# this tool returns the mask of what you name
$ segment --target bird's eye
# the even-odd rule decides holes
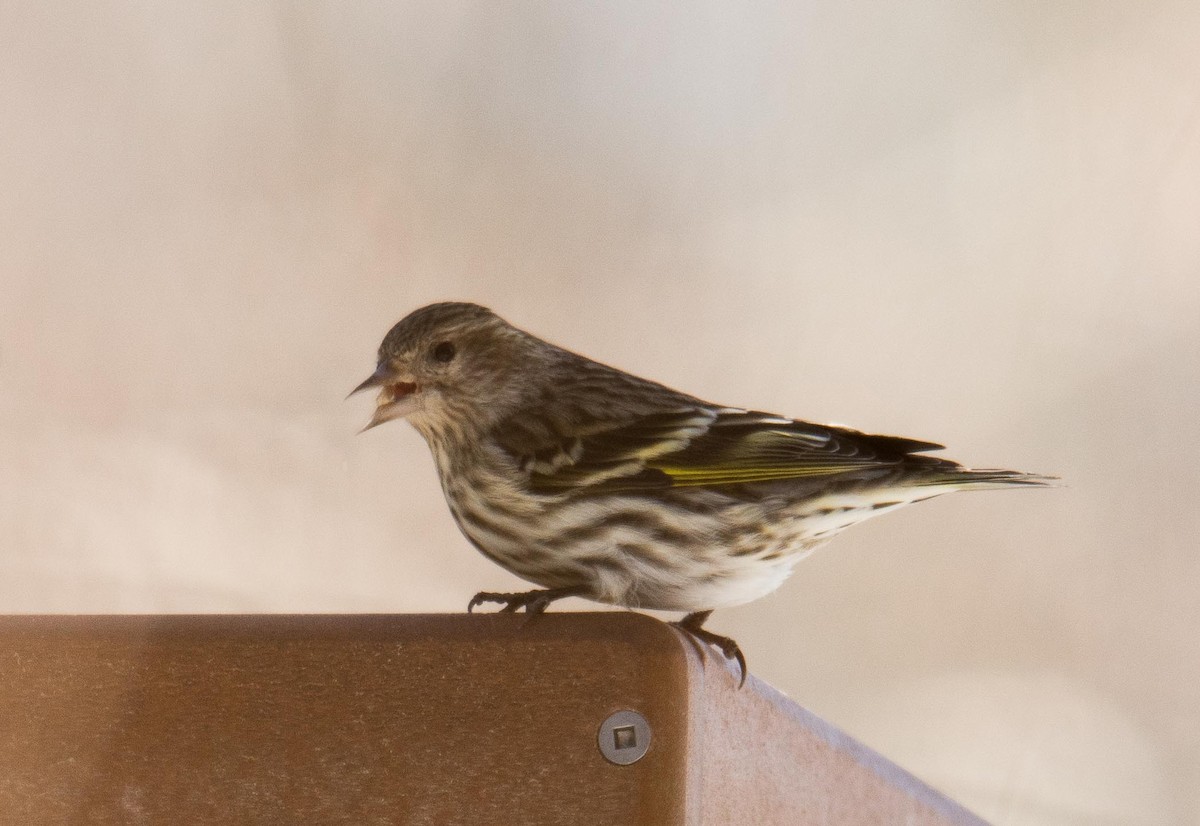
[[[432,355],[435,360],[442,363],[448,363],[456,356],[456,347],[450,342],[445,341],[436,345],[432,351]]]

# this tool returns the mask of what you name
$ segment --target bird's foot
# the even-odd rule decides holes
[[[716,634],[701,627],[712,612],[706,611],[689,614],[679,621],[670,623],[696,639],[709,644],[719,649],[727,659],[736,661],[739,665],[740,673],[739,689],[744,685],[748,672],[745,656],[736,641],[728,637]]]
[[[472,613],[474,608],[485,603],[493,602],[503,604],[502,613],[511,613],[523,608],[528,615],[536,615],[542,613],[551,602],[566,597],[579,595],[581,591],[575,588],[536,589],[528,592],[514,593],[479,592],[468,603],[467,612]]]

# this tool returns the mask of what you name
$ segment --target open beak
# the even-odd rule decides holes
[[[415,383],[402,381],[398,373],[393,366],[387,363],[381,363],[374,373],[348,394],[347,398],[368,389],[381,388],[372,418],[360,433],[384,423],[408,415],[415,407],[413,396],[418,389]]]

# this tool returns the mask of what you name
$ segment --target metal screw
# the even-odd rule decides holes
[[[597,737],[600,751],[609,762],[619,765],[629,765],[641,759],[647,752],[651,739],[651,731],[648,722],[640,713],[630,710],[622,710],[611,714],[600,726]]]

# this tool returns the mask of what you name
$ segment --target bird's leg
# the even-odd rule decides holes
[[[488,602],[503,603],[502,612],[514,612],[523,607],[528,615],[536,615],[542,613],[550,603],[556,600],[572,596],[580,596],[583,592],[581,588],[571,587],[543,589],[520,593],[479,592],[468,603],[467,612],[471,613],[475,607]]]
[[[736,660],[739,666],[741,675],[739,683],[739,689],[743,686],[748,672],[745,658],[737,642],[730,638],[713,633],[702,628],[703,624],[711,614],[712,610],[689,613],[681,620],[671,624],[685,631],[697,639],[715,646],[724,654],[726,658]]]

